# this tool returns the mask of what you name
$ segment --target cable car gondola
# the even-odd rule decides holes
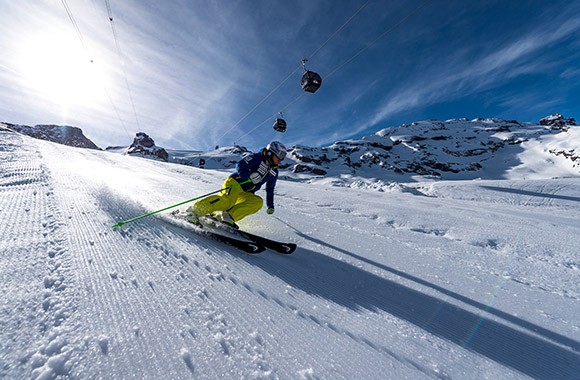
[[[277,118],[274,123],[273,125],[273,129],[278,132],[280,132],[282,133],[286,131],[287,125],[286,121],[282,118],[282,114],[283,113],[279,112],[280,116],[280,118]]]
[[[302,77],[301,82],[301,87],[307,92],[314,93],[321,87],[322,80],[321,76],[317,73],[306,69],[305,64],[307,60],[303,58],[302,64],[305,71]]]

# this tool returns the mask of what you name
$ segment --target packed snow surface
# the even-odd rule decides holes
[[[269,251],[253,256],[213,241],[172,223],[166,212],[114,229],[112,224],[216,190],[230,171],[206,170],[109,153],[63,146],[0,130],[0,293],[0,378],[211,379],[215,378],[266,379],[576,379],[580,378],[580,178],[420,182],[382,186],[379,190],[287,181],[278,181],[275,215],[269,216],[263,211],[240,222],[242,228],[265,236],[299,244],[292,256]]]

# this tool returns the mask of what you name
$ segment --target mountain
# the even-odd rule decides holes
[[[150,136],[143,132],[138,132],[135,137],[133,142],[127,150],[127,154],[135,155],[150,156],[156,157],[166,162],[168,161],[168,155],[167,151],[163,148],[156,146],[154,140]]]
[[[535,125],[500,119],[454,119],[445,121],[424,121],[381,130],[375,134],[361,139],[338,142],[328,147],[318,148],[294,146],[289,157],[296,162],[289,167],[296,173],[306,172],[319,175],[338,176],[346,175],[387,180],[409,181],[415,176],[439,179],[459,179],[542,178],[558,176],[580,176],[580,152],[575,149],[580,146],[580,128],[574,124],[554,125]]]
[[[0,127],[4,127],[23,134],[36,138],[57,143],[75,147],[100,150],[100,148],[84,135],[82,130],[79,127],[52,125],[37,125],[33,127],[25,125],[12,124],[4,122],[5,123],[0,123]]]
[[[325,147],[292,146],[282,168],[287,170],[285,174],[286,178],[311,181],[329,181],[337,185],[351,186],[357,183],[377,184],[389,182],[409,182],[427,179],[448,180],[492,179],[536,179],[558,177],[580,176],[580,130],[574,119],[567,119],[557,113],[542,119],[538,124],[526,123],[496,118],[490,119],[453,119],[444,121],[428,120],[383,129],[372,135],[361,138],[337,142]],[[216,169],[231,169],[247,150],[243,147],[223,148],[209,152],[192,152],[168,150],[169,161],[198,167],[201,160],[205,168]]]
[[[580,178],[414,182],[377,191],[279,179],[276,188],[274,216],[261,211],[239,222],[241,228],[267,237],[297,243],[298,249],[290,256],[270,251],[251,256],[195,233],[169,216],[170,210],[113,229],[111,225],[221,188],[225,173],[101,151],[73,148],[0,129],[0,378],[5,379],[341,379],[578,379],[580,364],[580,258]],[[446,143],[450,140],[423,140],[415,143]],[[403,128],[390,137],[402,141]],[[405,145],[393,143],[392,155]],[[555,137],[563,132],[542,133],[544,137]],[[326,181],[341,181],[327,174]],[[377,135],[380,142],[392,139]]]
[[[519,179],[543,179],[557,177],[580,177],[580,129],[573,118],[566,118],[560,114],[553,114],[541,119],[537,124],[494,118],[435,120],[421,121],[383,129],[372,135],[338,142],[326,147],[313,147],[298,145],[289,147],[289,153],[282,166],[286,179],[314,182],[329,182],[337,186],[352,186],[381,188],[393,182],[410,182],[426,180]],[[109,152],[135,155],[180,164],[209,169],[233,169],[236,163],[248,149],[240,146],[218,148],[209,152],[175,150],[159,147],[150,136],[143,132],[139,132],[129,147],[106,148]],[[8,127],[31,136],[68,145],[99,149],[76,127],[42,126],[30,127],[4,123]]]

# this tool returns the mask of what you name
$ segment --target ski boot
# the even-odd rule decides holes
[[[239,226],[237,225],[232,217],[227,211],[223,211],[216,219],[220,222],[232,229],[237,230],[239,229]]]

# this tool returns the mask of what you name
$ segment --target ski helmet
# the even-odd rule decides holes
[[[286,157],[287,151],[286,147],[280,142],[278,141],[272,141],[267,145],[266,150],[270,153],[276,156],[282,161]]]

